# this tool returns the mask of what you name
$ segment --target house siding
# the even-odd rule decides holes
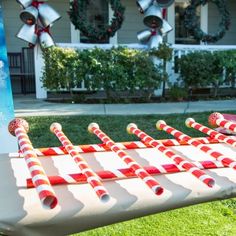
[[[16,1],[12,0],[5,0],[1,1],[2,5],[4,21],[4,27],[5,31],[6,41],[7,48],[9,52],[20,52],[22,47],[26,47],[27,43],[21,40],[17,39],[15,35],[17,34],[22,25],[22,23],[20,19],[19,18],[19,13],[21,9],[19,4]]]
[[[236,15],[234,14],[236,11],[236,1],[234,0],[229,0],[231,1],[227,1],[227,7],[229,10],[231,18],[231,24],[229,29],[226,33],[223,39],[220,40],[215,44],[220,45],[235,45],[236,43]],[[220,16],[219,11],[216,5],[212,3],[209,3],[208,22],[208,32],[210,33],[214,33],[218,31],[220,20]]]
[[[69,0],[51,0],[47,3],[52,7],[61,15],[61,19],[58,20],[60,21],[55,22],[51,29],[51,32],[56,43],[70,43],[71,41],[71,34],[70,21],[69,16],[67,12],[69,11]]]
[[[16,38],[15,36],[23,24],[20,19],[19,16],[21,9],[20,5],[14,0],[2,0],[3,11],[5,28],[6,35],[7,47],[9,52],[20,52],[22,47],[27,47],[28,43]],[[123,23],[122,27],[117,33],[117,39],[118,43],[123,44],[134,43],[138,43],[137,36],[137,32],[146,28],[147,28],[143,23],[143,15],[139,13],[135,0],[121,0],[122,4],[126,7],[125,15],[125,19]],[[69,17],[67,13],[69,9],[69,0],[51,0],[47,3],[54,8],[62,17],[59,21],[55,23],[51,29],[51,32],[55,41],[55,42],[70,43],[71,41],[71,25]],[[222,40],[218,41],[217,44],[222,45],[235,45],[236,43],[235,39],[236,33],[236,14],[232,14],[236,12],[236,0],[228,0],[228,8],[231,14],[231,25],[230,29]],[[219,22],[219,13],[217,8],[215,4],[209,3],[208,20],[208,29],[209,33],[213,33],[217,31]]]
[[[122,27],[118,32],[117,39],[118,37],[118,43],[123,44],[134,43],[138,43],[137,36],[137,32],[139,31],[147,28],[143,23],[143,15],[139,13],[138,8],[136,4],[136,1],[132,0],[122,0],[121,2],[125,7],[126,8],[125,13],[125,19],[123,23]]]
[[[138,43],[137,36],[137,32],[146,28],[147,28],[143,23],[143,15],[139,13],[137,8],[136,1],[130,0],[121,0],[122,4],[126,7],[125,16],[125,20],[123,23],[122,27],[118,32],[118,43],[122,44],[125,43]],[[230,12],[231,18],[231,25],[229,30],[226,34],[225,37],[216,43],[218,45],[236,45],[235,35],[236,37],[236,15],[232,13],[236,12],[236,1],[232,0],[228,0],[227,6]],[[219,13],[218,9],[215,4],[209,2],[208,19],[208,33],[214,33],[218,30],[219,18]]]

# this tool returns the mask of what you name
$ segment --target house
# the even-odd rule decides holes
[[[68,16],[69,4],[70,0],[49,0],[48,2],[62,17],[59,21],[55,22],[50,32],[51,32],[56,43],[94,43],[84,36],[79,31],[75,29]],[[143,15],[139,12],[135,0],[121,0],[121,2],[125,7],[125,19],[121,28],[112,39],[110,38],[109,42],[104,42],[102,43],[119,44],[128,44],[139,43],[137,39],[137,32],[146,28],[147,28],[143,23]],[[183,22],[184,18],[183,16],[185,9],[189,4],[189,0],[176,0],[173,4],[167,8],[167,20],[173,29],[167,36],[166,41],[174,45],[188,44],[189,45],[199,45],[202,43],[195,40],[188,32],[185,28]],[[2,0],[1,2],[3,10],[6,38],[8,53],[21,53],[23,48],[28,47],[27,43],[15,37],[22,25],[19,15],[21,10],[20,5],[14,0]],[[203,31],[212,33],[217,31],[220,20],[220,15],[217,7],[214,3],[210,3],[198,8],[198,13],[200,22],[200,26]],[[227,0],[227,4],[231,15],[231,25],[224,38],[218,41],[215,45],[225,45],[236,46],[236,0]],[[89,15],[94,22],[111,18],[113,13],[106,0],[96,0],[90,10]],[[24,90],[20,88],[22,85],[17,78],[12,79],[13,93],[20,93],[35,92],[35,88],[31,80],[31,90],[26,91],[29,82],[26,78],[23,82]],[[34,49],[34,56],[36,67],[36,78],[39,77],[40,70],[37,67],[40,63],[37,56],[37,48]],[[37,90],[41,88],[36,84]]]

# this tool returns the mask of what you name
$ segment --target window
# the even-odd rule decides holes
[[[86,18],[87,16],[87,21],[91,24],[97,29],[101,28],[102,27],[109,22],[109,14],[108,1],[106,0],[89,0],[88,2],[86,11],[87,13]],[[99,41],[94,39],[90,39],[83,35],[83,34],[81,31],[80,38],[80,42],[83,43],[108,43],[108,40]]]
[[[201,41],[196,40],[191,33],[189,33],[187,29],[184,26],[184,16],[185,10],[189,4],[189,1],[185,0],[186,1],[176,2],[175,5],[175,43],[178,44],[199,44],[200,42]],[[198,23],[200,26],[200,7],[197,8]]]

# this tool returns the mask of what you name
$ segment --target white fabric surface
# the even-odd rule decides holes
[[[185,206],[218,199],[228,198],[236,196],[236,171],[228,168],[206,170],[206,173],[213,177],[217,184],[211,189],[187,172],[154,176],[164,188],[164,193],[157,197],[141,180],[137,178],[114,181],[103,182],[110,194],[111,198],[109,202],[105,203],[100,202],[90,185],[86,184],[65,185],[53,186],[59,202],[58,206],[52,210],[44,209],[41,204],[35,189],[27,189],[25,186],[25,180],[30,176],[23,158],[19,158],[11,157],[7,154],[1,154],[0,160],[0,231],[10,235],[28,235],[32,236],[37,235],[66,235],[121,221]],[[108,152],[97,152],[93,153],[82,154],[94,170],[126,168],[126,165],[114,153]],[[63,156],[47,157],[41,157],[40,159],[48,175],[53,175],[73,173],[79,173],[78,169],[68,155]],[[163,154],[152,148],[146,148],[126,151],[137,161],[144,166],[172,163],[170,159],[163,156]],[[171,147],[170,148],[183,156],[193,160],[210,160],[214,159],[190,146]],[[235,149],[229,146],[222,144],[210,144],[214,149],[222,152],[232,158],[235,158]]]

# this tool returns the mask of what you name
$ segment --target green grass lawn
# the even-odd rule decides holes
[[[236,205],[236,200],[230,198],[229,200],[219,201],[202,204],[183,208],[149,216],[120,223],[84,232],[76,235],[81,236],[120,236],[142,235],[146,236],[157,235],[162,236],[177,235],[203,235],[236,236],[236,217],[235,213]],[[205,111],[204,113],[161,115],[116,116],[78,116],[32,117],[26,118],[30,125],[30,130],[29,135],[34,146],[35,147],[61,146],[58,140],[54,135],[49,132],[50,123],[57,122],[61,123],[63,130],[74,144],[87,144],[100,143],[100,140],[87,132],[87,127],[90,122],[95,122],[99,124],[102,130],[106,132],[114,141],[121,141],[138,140],[135,136],[126,134],[126,127],[128,123],[132,122],[136,123],[139,127],[152,136],[157,139],[173,138],[163,132],[156,130],[155,125],[157,120],[162,119],[174,127],[194,137],[203,136],[200,132],[185,127],[184,122],[186,118],[190,117],[194,118],[197,122],[207,125],[207,119],[210,113]],[[236,111],[230,111],[228,112],[236,114]]]

